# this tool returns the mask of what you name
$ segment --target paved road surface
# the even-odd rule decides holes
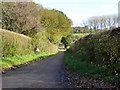
[[[62,69],[64,57],[64,51],[65,50],[61,51],[56,55],[52,56],[48,58],[35,63],[27,66],[24,66],[15,70],[16,71],[10,71],[5,74],[3,74],[2,80],[2,84],[3,88],[63,88],[66,86],[63,84],[64,74],[63,69]]]

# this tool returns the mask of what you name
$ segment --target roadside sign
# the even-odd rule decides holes
[[[38,49],[37,47],[36,52],[40,52],[39,47]]]

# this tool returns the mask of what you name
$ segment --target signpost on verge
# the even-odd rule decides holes
[[[37,53],[41,52],[40,51],[38,47],[35,51]]]

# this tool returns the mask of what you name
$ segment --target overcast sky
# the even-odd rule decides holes
[[[82,24],[83,20],[85,20],[90,17],[93,16],[109,15],[113,14],[117,14],[118,12],[118,1],[120,0],[33,0],[33,2],[43,5],[43,7],[50,9],[54,9],[53,8],[61,11],[65,13],[69,19],[70,18],[73,22],[74,26],[80,26]]]

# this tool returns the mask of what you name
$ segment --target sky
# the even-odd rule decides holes
[[[117,14],[118,12],[118,4],[119,0],[34,0],[32,1],[43,6],[44,8],[53,9],[53,8],[60,11],[64,12],[67,16],[67,17],[73,21],[73,26],[81,26],[83,22],[84,21],[85,21],[90,17],[95,16],[110,15]]]

